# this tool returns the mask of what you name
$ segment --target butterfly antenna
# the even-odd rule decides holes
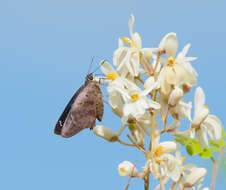
[[[100,65],[91,73],[95,73],[106,61],[107,63],[107,60],[102,60],[104,61],[101,61]]]
[[[89,74],[91,70],[93,62],[94,62],[94,55],[91,60],[91,62],[89,66],[88,73],[86,74]]]

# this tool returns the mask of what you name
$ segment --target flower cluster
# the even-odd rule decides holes
[[[118,169],[120,176],[126,176],[143,178],[147,189],[149,182],[149,175],[153,175],[155,179],[159,180],[159,184],[156,189],[164,189],[165,184],[172,179],[172,189],[182,189],[186,188],[201,189],[201,183],[207,172],[205,168],[199,168],[192,164],[184,164],[185,160],[185,156],[181,156],[179,145],[187,146],[188,153],[193,154],[205,155],[209,150],[209,141],[216,144],[222,137],[222,126],[220,121],[216,116],[209,114],[209,109],[205,104],[205,95],[201,87],[196,87],[194,98],[194,115],[192,120],[192,102],[186,102],[183,98],[197,83],[197,73],[191,64],[196,58],[187,56],[190,44],[186,45],[181,52],[177,53],[179,45],[177,37],[175,33],[169,33],[164,36],[157,47],[151,48],[146,48],[142,47],[142,40],[138,33],[133,31],[134,17],[132,14],[129,20],[129,29],[130,37],[123,37],[119,39],[118,46],[113,55],[113,66],[109,63],[105,61],[101,61],[101,69],[105,76],[105,80],[107,84],[108,100],[113,112],[121,119],[121,126],[116,133],[104,126],[95,126],[94,133],[99,136],[110,142],[118,142],[127,146],[134,146],[144,153],[147,161],[139,172],[135,165],[129,161],[125,161],[119,164]],[[161,141],[160,138],[163,133],[167,133],[172,134],[172,141]],[[187,119],[187,131],[180,131],[181,121],[182,118]],[[120,138],[125,128],[129,129],[128,142]],[[173,122],[169,124],[169,117],[172,117]],[[146,146],[147,138],[150,143]]]

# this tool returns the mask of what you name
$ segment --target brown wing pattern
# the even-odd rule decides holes
[[[71,99],[65,108],[63,112],[57,122],[54,130],[54,133],[58,135],[61,135],[61,131],[67,117],[70,111],[73,104],[78,96],[82,91],[84,89],[85,85],[82,85],[76,92]]]
[[[89,81],[88,83],[82,91],[78,96],[72,106],[70,112],[67,117],[62,129],[61,134],[62,136],[67,138],[72,136],[83,130],[81,129],[90,128],[92,129],[95,125],[96,119],[101,120],[103,115],[103,109],[102,94],[99,85],[100,84],[95,81]]]

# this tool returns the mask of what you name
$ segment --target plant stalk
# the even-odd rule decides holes
[[[146,175],[144,178],[144,190],[149,190],[149,175]]]

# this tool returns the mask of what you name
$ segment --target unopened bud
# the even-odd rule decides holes
[[[171,93],[169,97],[168,103],[170,107],[171,105],[172,107],[176,105],[180,100],[183,96],[183,91],[179,88],[175,88]]]
[[[94,134],[100,137],[105,139],[106,140],[110,142],[114,142],[118,140],[118,136],[110,129],[103,126],[96,126],[93,130]]]
[[[150,60],[153,56],[153,54],[154,48],[142,48],[141,52],[142,52],[145,59]]]
[[[138,171],[135,166],[135,165],[128,161],[124,161],[118,165],[118,169],[120,177],[121,176],[126,176],[137,177],[139,175]]]
[[[177,37],[175,33],[167,33],[169,34],[165,35],[161,42],[160,41],[159,48],[160,48],[166,51],[167,56],[168,58],[173,57],[174,57],[178,48],[178,42]]]

